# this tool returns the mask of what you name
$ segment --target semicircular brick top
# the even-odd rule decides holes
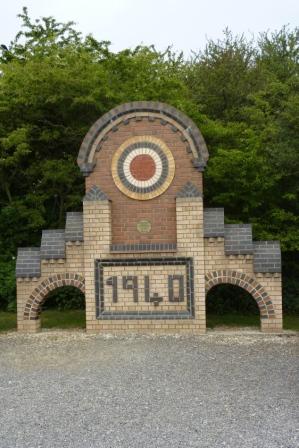
[[[101,144],[105,139],[106,134],[117,129],[118,124],[128,119],[138,117],[159,118],[167,123],[177,130],[181,132],[182,136],[188,145],[193,156],[193,164],[199,171],[203,171],[209,158],[209,154],[204,140],[201,133],[193,121],[184,114],[175,108],[164,103],[159,102],[143,101],[137,101],[123,104],[113,109],[104,115],[93,124],[86,135],[81,145],[78,156],[77,162],[83,174],[87,176],[92,173],[95,165],[94,158],[95,152],[100,150]]]

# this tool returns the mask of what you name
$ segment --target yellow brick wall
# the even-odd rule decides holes
[[[127,331],[136,332],[186,332],[197,333],[205,331],[204,267],[203,222],[203,208],[202,199],[198,198],[185,199],[181,198],[177,200],[177,238],[178,250],[174,255],[164,252],[129,254],[110,254],[111,232],[110,203],[106,201],[96,202],[84,202],[84,252],[86,300],[86,327],[88,332],[123,332]],[[95,273],[94,259],[117,259],[164,258],[173,256],[178,257],[193,257],[195,282],[194,286],[197,299],[195,310],[195,319],[176,319],[170,320],[166,319],[126,320],[100,320],[96,318],[94,277]],[[144,268],[143,274],[149,271]]]
[[[262,319],[262,331],[276,331],[282,328],[281,274],[254,274],[253,269],[253,255],[234,255],[226,256],[224,249],[224,238],[203,238],[203,204],[201,198],[177,198],[176,203],[177,245],[177,252],[173,253],[166,252],[142,253],[134,254],[122,253],[114,254],[110,253],[111,235],[111,203],[107,201],[85,201],[83,205],[84,215],[84,243],[66,243],[66,260],[43,260],[41,266],[41,277],[37,279],[18,279],[17,284],[18,310],[18,329],[22,331],[37,331],[40,325],[40,321],[23,320],[25,305],[33,290],[54,274],[62,274],[69,273],[78,274],[85,279],[86,313],[86,328],[88,332],[176,332],[199,333],[205,332],[206,326],[205,304],[206,300],[205,281],[205,274],[215,271],[226,270],[242,272],[254,279],[263,287],[270,297],[275,311],[275,319]],[[173,257],[193,257],[194,273],[195,319],[123,320],[101,320],[96,318],[95,259],[111,259],[170,258]],[[122,291],[122,297],[119,303],[113,304],[110,296],[106,296],[105,305],[112,311],[121,310],[125,311],[136,310],[153,310],[154,304],[133,304],[131,290]],[[151,273],[151,279],[159,285],[163,295],[166,297],[168,293],[165,277],[173,272],[170,267],[163,267],[164,273],[158,267],[135,267],[136,275],[143,276]],[[133,270],[127,270],[123,267],[112,267],[105,271],[104,278],[113,275],[121,276],[131,274]],[[159,305],[159,310],[186,310],[186,303],[165,303]],[[185,273],[183,266],[176,266],[176,273]],[[141,283],[139,294],[144,294]]]
[[[281,273],[276,273],[272,274],[268,273],[254,273],[253,268],[253,255],[232,255],[226,256],[224,249],[224,238],[205,238],[205,269],[206,273],[214,271],[223,270],[239,271],[245,273],[262,285],[270,297],[274,307],[275,313],[275,319],[261,320],[262,331],[276,331],[282,329],[282,304],[281,281]]]
[[[66,259],[54,260],[42,260],[41,265],[41,276],[38,278],[27,278],[25,279],[17,278],[17,314],[18,330],[30,332],[34,332],[40,328],[40,320],[36,321],[24,320],[24,308],[30,296],[35,289],[40,286],[43,281],[55,274],[60,274],[69,273],[78,274],[84,277],[84,247],[82,242],[75,243],[66,243]]]

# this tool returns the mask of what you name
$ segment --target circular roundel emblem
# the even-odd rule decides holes
[[[175,171],[175,163],[171,152],[164,142],[157,138],[150,136],[140,136],[131,138],[125,141],[118,149],[115,153],[112,160],[112,175],[115,183],[119,190],[129,197],[134,199],[145,200],[151,199],[160,195],[168,188],[173,179]]]

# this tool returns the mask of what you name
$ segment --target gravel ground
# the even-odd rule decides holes
[[[80,332],[45,332],[35,335],[23,335],[12,333],[0,336],[0,448],[38,448],[91,447],[116,448],[181,447],[294,448],[299,446],[299,433],[297,401],[298,397],[298,337],[293,335],[277,336],[243,333],[238,335],[213,333],[198,337],[166,336],[131,336],[121,337],[90,335]]]

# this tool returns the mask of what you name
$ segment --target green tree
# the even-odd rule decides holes
[[[39,245],[42,228],[63,227],[66,210],[81,210],[81,201],[84,191],[84,182],[75,161],[82,139],[92,123],[111,108],[123,102],[137,100],[158,100],[172,104],[192,117],[203,133],[209,147],[210,159],[205,175],[205,205],[225,206],[227,221],[232,222],[253,222],[255,237],[261,239],[281,239],[283,248],[285,271],[297,276],[299,239],[298,179],[299,169],[298,134],[299,101],[298,92],[298,30],[289,30],[286,26],[277,32],[261,34],[258,39],[249,41],[226,30],[222,40],[208,42],[206,48],[189,61],[169,48],[163,53],[152,47],[140,46],[114,53],[110,50],[109,41],[98,41],[91,36],[82,37],[71,22],[64,24],[49,16],[32,22],[25,7],[20,15],[21,30],[7,48],[2,46],[0,54],[0,272],[12,272],[17,246]],[[14,295],[14,290],[9,294],[0,281],[0,300]],[[293,282],[287,293],[294,298],[297,286]]]
[[[76,164],[76,158],[82,139],[93,122],[110,109],[120,103],[135,100],[159,100],[171,103],[183,109],[189,105],[188,88],[178,74],[184,67],[182,56],[173,54],[169,49],[162,53],[152,48],[140,46],[135,49],[114,53],[109,50],[109,41],[98,42],[91,36],[84,37],[74,29],[73,23],[58,23],[53,17],[46,17],[32,22],[25,7],[19,16],[21,20],[21,30],[7,48],[1,47],[0,60],[0,263],[10,263],[19,246],[39,245],[42,228],[54,228],[64,226],[65,212],[69,210],[80,210],[84,189],[84,181]]]

